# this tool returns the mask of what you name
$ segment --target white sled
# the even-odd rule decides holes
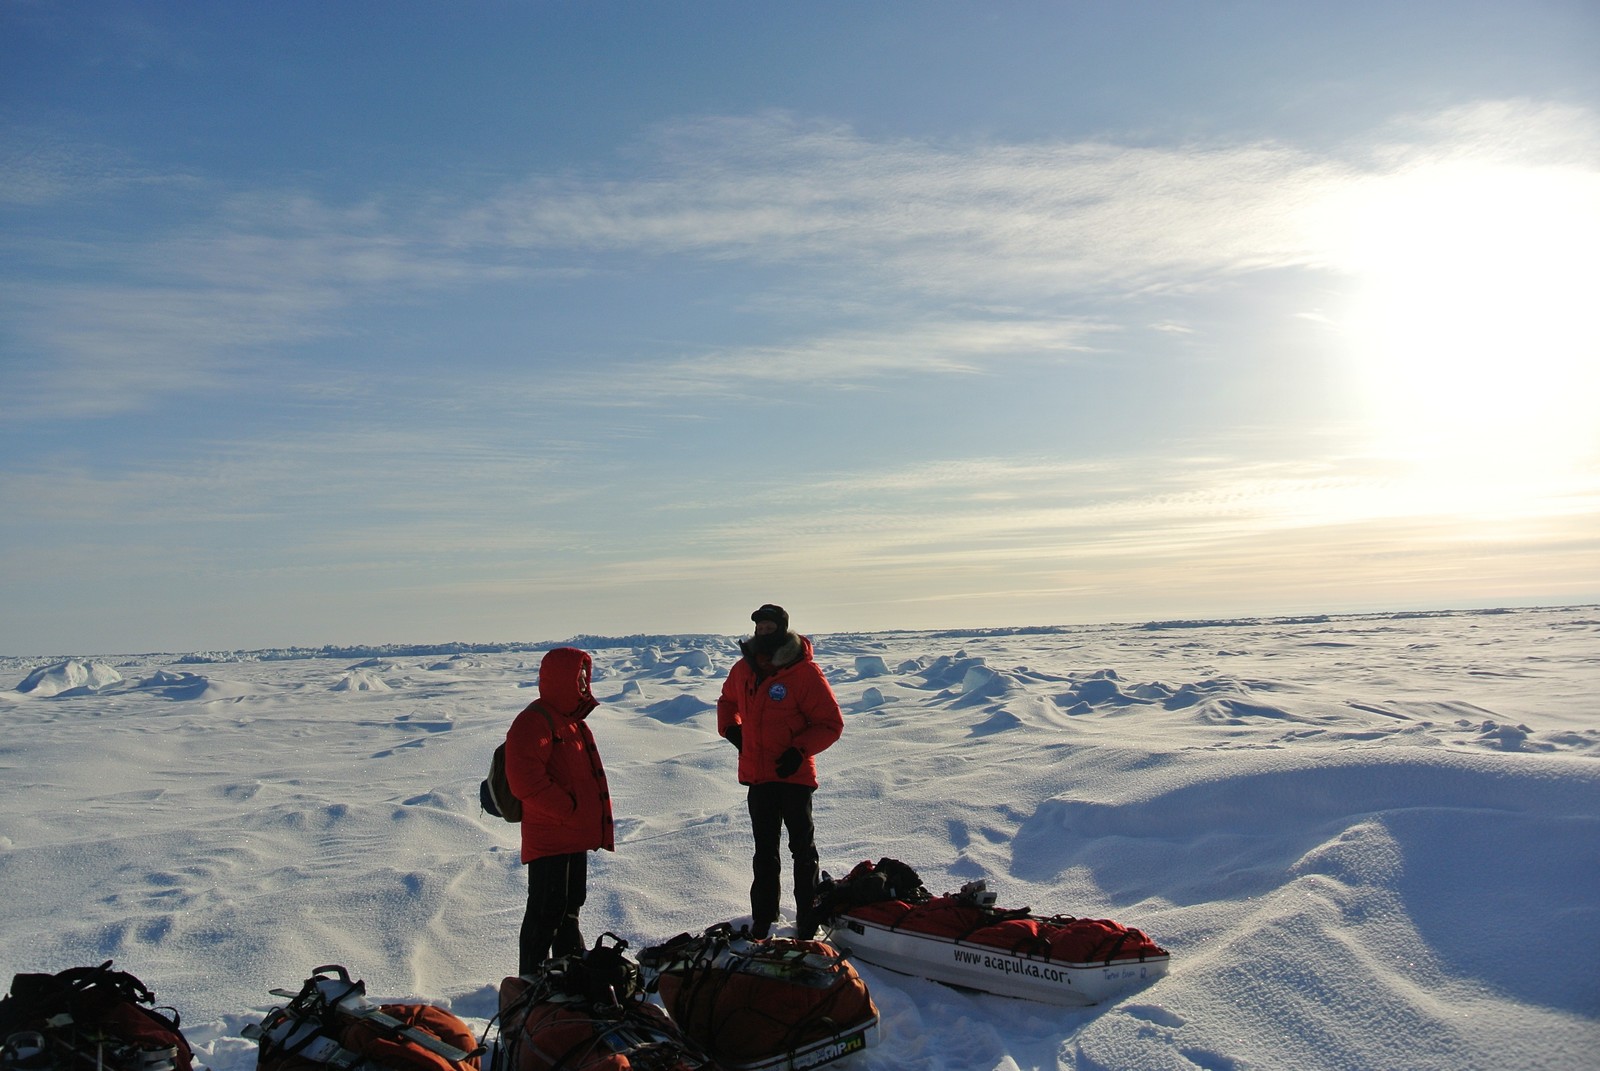
[[[1169,954],[1091,963],[1070,963],[1020,954],[939,935],[892,929],[886,925],[846,914],[833,919],[828,935],[830,942],[861,961],[909,975],[994,994],[1065,1006],[1093,1005],[1141,987],[1167,974]]]

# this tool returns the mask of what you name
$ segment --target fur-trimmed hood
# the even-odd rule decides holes
[[[783,640],[774,651],[770,658],[763,656],[754,646],[755,636],[740,641],[740,648],[744,658],[752,663],[756,668],[767,672],[784,667],[809,656],[810,646],[808,640],[794,632],[784,632]]]

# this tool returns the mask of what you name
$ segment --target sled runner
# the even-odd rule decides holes
[[[648,1003],[638,964],[625,954],[626,943],[607,932],[585,953],[549,961],[532,975],[505,977],[499,990],[498,1037],[489,1071],[716,1071],[717,1065],[656,1005]]]
[[[14,975],[10,992],[0,1003],[0,1068],[4,1071],[191,1071],[193,1052],[180,1030],[180,1017],[174,1009],[153,1007],[154,996],[134,974],[113,970],[110,959],[101,965],[72,968],[55,974],[21,973]]]
[[[728,1071],[794,1071],[818,1067],[869,1047],[877,1041],[879,1015],[863,980],[838,951],[824,942],[775,938],[757,940],[722,923],[697,937],[686,934],[639,954],[649,988],[657,991],[673,1020]]]
[[[272,995],[290,998],[288,1005],[272,1009],[260,1023],[245,1027],[243,1035],[259,1043],[257,1067],[263,1071],[347,1071],[358,1067],[363,1071],[478,1071],[483,1051],[464,1022],[445,1008],[419,1003],[375,1003],[366,996],[364,982],[351,979],[343,966],[331,965],[317,967],[298,992],[273,988]]]
[[[1170,954],[1141,931],[1110,920],[1065,916],[1035,917],[1028,908],[1009,910],[995,908],[995,895],[980,881],[967,884],[959,893],[930,897],[906,865],[886,858],[875,865],[864,861],[842,882],[825,878],[819,890],[819,915],[828,920],[829,940],[862,961],[904,973],[970,989],[1067,1006],[1095,1004],[1156,980],[1167,972]]]

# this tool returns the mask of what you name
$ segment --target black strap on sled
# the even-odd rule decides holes
[[[324,1024],[330,1026],[336,1021],[337,1005],[352,996],[365,994],[364,980],[352,980],[346,968],[336,963],[317,967],[313,971],[311,977],[306,980],[300,992],[290,1003],[289,1010],[306,1017],[316,1018]],[[345,985],[345,990],[330,998],[317,983],[334,978]]]
[[[354,994],[365,994],[364,981],[351,979],[343,965],[331,964],[317,967],[285,1007],[275,1010],[263,1021],[260,1042],[263,1055],[296,1056],[320,1039],[327,1038],[338,1041],[341,1026],[337,1021],[336,1004]],[[269,1032],[282,1022],[290,1021],[315,1022],[321,1029],[307,1030],[297,1040],[280,1042],[271,1039]],[[326,976],[335,977],[348,988],[330,1001],[318,985]],[[292,1029],[287,1036],[294,1037]]]

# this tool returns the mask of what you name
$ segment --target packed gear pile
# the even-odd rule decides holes
[[[816,940],[752,939],[749,934],[722,923],[697,936],[685,934],[639,954],[650,988],[658,992],[671,1017],[729,1071],[818,1066],[876,1044],[880,1014],[859,974],[834,947]]]
[[[647,1001],[638,964],[624,952],[627,944],[608,932],[584,953],[551,960],[531,975],[506,977],[499,990],[499,1012],[489,1031],[497,1036],[489,1071],[714,1071],[716,1065],[659,1007]]]
[[[99,965],[71,968],[55,974],[21,973],[14,975],[9,993],[0,1003],[0,1069],[7,1071],[190,1071],[194,1054],[180,1029],[180,1017],[175,1009],[155,1007],[153,993],[133,974],[112,969],[112,960]]]
[[[425,1003],[375,1003],[366,997],[364,982],[351,979],[345,968],[337,964],[317,967],[298,992],[275,988],[271,994],[290,998],[288,1004],[271,1010],[260,1024],[253,1024],[243,1033],[259,1044],[258,1068],[262,1071],[348,1071],[355,1067],[397,1071],[478,1071],[483,1050],[463,1021],[446,1009]]]
[[[909,865],[886,858],[859,863],[843,880],[824,875],[811,910],[827,929],[826,940],[767,938],[725,922],[629,955],[627,942],[609,932],[580,953],[558,956],[499,985],[499,1010],[480,1039],[449,1009],[425,1003],[377,1003],[339,964],[316,967],[298,990],[270,989],[285,1001],[242,1032],[258,1044],[258,1068],[265,1071],[783,1071],[821,1067],[877,1043],[880,1015],[863,978],[846,957],[970,989],[1068,1006],[1114,998],[1164,975],[1170,955],[1141,931],[1109,920],[1035,915],[1027,908],[1002,909],[980,880],[944,896],[932,896]],[[194,1057],[175,1010],[157,1007],[144,983],[107,963],[54,974],[17,974],[0,1008],[0,1071],[193,1071]]]

